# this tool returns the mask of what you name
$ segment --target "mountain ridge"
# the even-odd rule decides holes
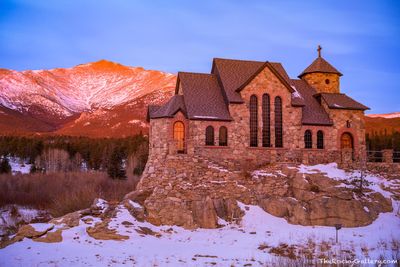
[[[23,133],[45,132],[64,133],[62,128],[67,125],[70,130],[75,119],[81,118],[81,114],[86,113],[86,119],[93,121],[89,114],[97,114],[96,111],[102,110],[106,113],[110,111],[115,118],[116,114],[111,111],[117,109],[124,112],[120,117],[128,117],[131,111],[130,120],[144,120],[147,104],[142,103],[134,106],[128,104],[140,101],[143,97],[150,96],[149,102],[159,104],[172,94],[176,81],[176,75],[154,70],[146,70],[141,67],[129,67],[113,62],[105,60],[100,60],[92,63],[81,64],[71,68],[58,68],[46,70],[31,70],[17,71],[4,69],[0,70],[0,105],[3,109],[0,119],[0,133],[8,132],[14,127],[9,125],[10,117],[22,117],[31,118],[50,127],[43,127],[24,129],[23,125],[16,120],[15,131]],[[115,127],[122,131],[109,131],[102,129],[104,136],[116,136],[132,134],[132,131],[127,132],[121,127]],[[75,135],[88,135],[88,127],[83,127],[72,130]],[[139,132],[148,126],[141,125],[135,132]],[[106,121],[107,117],[100,118],[96,116],[98,120]],[[118,106],[130,106],[131,108],[122,108]],[[112,120],[117,124],[116,119]],[[6,118],[8,114],[8,122]]]
[[[148,131],[148,126],[145,121],[148,104],[156,105],[166,102],[173,94],[176,82],[176,75],[170,73],[154,70],[148,70],[141,67],[130,67],[108,60],[102,59],[97,61],[81,64],[68,68],[57,68],[41,70],[26,70],[20,71],[5,69],[0,69],[0,134],[45,134],[78,135],[94,137],[120,137]],[[386,114],[366,114],[366,133],[381,133],[395,131],[400,131],[400,111]]]

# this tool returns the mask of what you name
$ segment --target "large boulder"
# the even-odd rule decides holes
[[[203,200],[197,201],[193,201],[191,204],[191,209],[193,216],[193,220],[195,224],[199,227],[204,228],[217,228],[218,224],[218,221],[217,214],[214,207],[213,202],[211,198],[207,196]]]
[[[146,220],[155,225],[175,225],[184,227],[190,229],[196,228],[191,210],[188,207],[187,203],[178,198],[174,197],[161,198],[156,195],[152,195],[145,201],[144,206],[146,210],[147,215]]]
[[[133,201],[129,199],[126,199],[122,201],[122,203],[127,210],[129,211],[131,215],[139,221],[142,222],[145,220],[145,210],[143,206],[138,203]]]
[[[240,220],[244,213],[240,208],[238,205],[236,200],[231,198],[227,199],[217,198],[219,199],[213,199],[213,203],[215,211],[218,217],[223,219],[228,222]]]
[[[271,197],[269,198],[261,199],[259,204],[262,209],[271,214],[278,217],[287,217],[289,214],[289,210],[290,206],[288,201],[286,200],[288,199],[281,198]]]
[[[124,196],[124,200],[130,200],[134,202],[138,203],[141,205],[143,205],[145,201],[153,192],[153,190],[152,189],[149,189],[145,190],[139,190],[133,191]]]

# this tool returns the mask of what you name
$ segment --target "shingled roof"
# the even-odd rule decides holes
[[[192,119],[219,120],[224,120],[228,121],[232,120],[225,102],[220,88],[216,76],[211,74],[180,72],[179,71],[177,85],[180,83],[183,92],[187,113],[187,118]]]
[[[321,99],[323,99],[331,109],[344,109],[365,110],[369,108],[342,94],[334,94],[324,93],[318,94],[316,90],[304,80],[294,79],[290,79],[282,65],[280,63],[270,62],[238,60],[214,58],[211,74],[199,73],[179,72],[176,87],[176,95],[170,99],[167,103],[162,106],[149,106],[148,114],[148,118],[157,118],[172,117],[180,110],[188,119],[195,120],[208,120],[231,121],[228,105],[231,103],[245,103],[241,97],[240,92],[259,72],[268,67],[291,93],[291,106],[302,107],[302,124],[307,125],[326,125],[328,126],[333,124],[327,112],[321,104]],[[306,73],[319,72],[324,72],[342,74],[333,67],[321,57],[319,52],[319,56],[300,76]]]
[[[184,101],[183,96],[184,95],[174,95],[169,101],[162,106],[149,106],[148,110],[149,118],[153,119],[157,118],[172,117],[179,111],[181,111],[186,117],[187,115],[186,109]]]
[[[321,97],[325,101],[329,108],[334,109],[340,109],[359,110],[365,110],[369,109],[368,107],[356,101],[348,96],[344,94],[338,93],[321,93],[316,95],[316,97]]]
[[[280,63],[270,62],[238,60],[214,58],[211,72],[216,75],[223,90],[224,97],[227,103],[243,103],[243,100],[238,92],[245,87],[260,71],[267,67],[278,77],[291,93],[293,90],[290,86],[290,79],[283,67]]]
[[[218,77],[220,83],[224,90],[224,92],[227,102],[232,103],[242,103],[244,102],[240,95],[236,90],[250,79],[254,75],[264,66],[265,62],[256,61],[236,60],[228,59],[214,58],[211,72]]]
[[[302,109],[302,124],[307,125],[326,125],[328,126],[333,124],[327,113],[314,96],[316,94],[316,90],[303,80],[293,79],[291,81],[293,85],[300,95],[304,102]]]
[[[323,58],[319,56],[298,76],[300,78],[306,74],[311,73],[334,73],[340,75],[338,76],[342,76],[342,74],[335,68]]]

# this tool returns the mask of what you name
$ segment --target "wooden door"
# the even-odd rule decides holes
[[[173,137],[176,144],[177,152],[180,153],[184,153],[185,149],[185,128],[183,122],[179,121],[178,121],[174,123],[173,132]]]
[[[347,133],[343,133],[341,137],[341,148],[344,149],[349,149],[347,148],[353,149],[353,139],[351,135],[352,134]]]

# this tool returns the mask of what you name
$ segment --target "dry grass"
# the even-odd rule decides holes
[[[338,260],[345,260],[349,261],[358,260],[362,260],[368,258],[372,260],[393,260],[398,261],[392,265],[377,264],[372,266],[400,266],[400,242],[398,239],[392,238],[392,240],[380,241],[377,247],[371,249],[372,251],[376,250],[381,250],[379,258],[371,258],[369,254],[369,248],[364,244],[360,246],[363,256],[356,256],[354,245],[351,245],[349,249],[342,248],[342,245],[336,245],[333,240],[316,243],[315,238],[309,237],[306,243],[302,244],[295,244],[289,245],[285,243],[281,243],[277,246],[273,247],[269,246],[266,242],[260,244],[259,249],[267,252],[276,257],[269,261],[264,266],[291,266],[295,267],[312,266],[333,266],[323,262],[324,259],[329,261],[333,259]],[[349,263],[345,262],[334,264],[334,266],[353,266]],[[363,265],[353,264],[356,266],[365,266]]]
[[[126,193],[134,190],[136,184],[131,180],[113,180],[107,177],[106,173],[98,172],[92,172],[88,173],[78,172],[67,172],[65,173],[37,174],[13,175],[0,175],[0,206],[11,204],[16,204],[39,209],[45,209],[49,211],[53,217],[57,217],[65,214],[74,211],[89,207],[95,198],[102,198],[111,201],[120,201]]]

